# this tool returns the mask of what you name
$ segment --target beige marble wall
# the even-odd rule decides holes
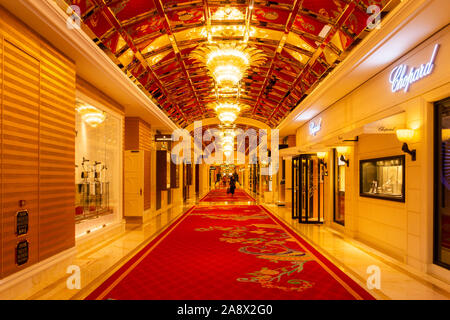
[[[326,181],[328,185],[326,197],[327,201],[326,224],[349,236],[360,240],[421,271],[436,269],[432,267],[433,229],[433,102],[450,96],[450,85],[448,75],[450,63],[447,58],[450,54],[450,27],[447,27],[402,58],[384,71],[369,80],[357,89],[334,104],[311,121],[322,119],[322,128],[314,137],[309,134],[309,121],[297,129],[297,145],[301,145],[303,150],[323,151],[324,146],[330,151],[333,146],[342,145],[342,138],[349,139],[360,134],[360,141],[352,143],[348,157],[350,165],[346,170],[346,215],[345,228],[332,222],[333,212],[333,204],[332,169]],[[405,127],[415,129],[415,136],[409,147],[417,150],[417,161],[412,162],[410,156],[406,154],[406,203],[397,203],[384,200],[363,198],[359,196],[359,160],[363,159],[402,154],[401,144],[394,135],[361,135],[364,125],[403,112],[405,116]],[[428,62],[432,51],[436,43],[441,44],[436,58],[433,73],[421,80],[412,84],[408,92],[403,91],[392,93],[388,79],[393,67],[402,63],[412,67]]]

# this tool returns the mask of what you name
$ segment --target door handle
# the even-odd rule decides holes
[[[140,188],[140,196],[142,196],[142,188]]]

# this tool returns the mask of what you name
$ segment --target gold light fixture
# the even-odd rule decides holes
[[[226,151],[233,151],[233,149],[234,149],[232,144],[224,144],[223,146],[223,150]]]
[[[217,113],[226,112],[232,112],[238,114],[241,110],[240,106],[236,103],[226,102],[222,102],[224,103],[220,103],[216,104],[215,109],[215,110]]]
[[[345,146],[339,146],[335,148],[340,155],[339,160],[345,163],[346,163],[347,167],[349,167],[349,159],[346,158],[346,156],[349,151],[349,147]]]
[[[242,12],[238,9],[234,7],[219,7],[214,13],[211,18],[213,20],[244,20],[245,18],[244,13]]]
[[[102,123],[103,123],[106,117],[106,113],[102,111],[93,106],[85,104],[80,104],[76,109],[79,114],[81,115],[81,119],[92,127],[96,127]]]
[[[414,130],[410,129],[398,129],[397,131],[396,129],[396,134],[399,141],[404,142],[409,142],[413,139],[414,135]]]
[[[346,155],[348,152],[348,147],[346,146],[340,146],[336,147],[337,152],[340,154]]]
[[[317,152],[317,156],[318,158],[323,160],[327,154],[327,152]]]
[[[416,149],[410,150],[408,145],[409,144],[407,143],[412,141],[414,137],[414,130],[412,129],[400,129],[396,130],[397,139],[401,142],[403,142],[402,149],[402,151],[411,155],[411,159],[412,161],[416,161]]]
[[[191,53],[191,57],[205,64],[210,74],[215,80],[217,85],[223,87],[234,87],[239,83],[246,73],[250,65],[255,66],[261,65],[266,60],[266,55],[260,50],[256,48],[252,48],[242,44],[234,43],[218,43],[198,47]]]
[[[235,113],[231,112],[222,112],[218,114],[218,117],[221,122],[225,124],[231,124],[237,119],[237,115]]]
[[[217,114],[219,119],[223,124],[227,125],[231,125],[237,118],[238,114],[241,110],[240,106],[236,103],[228,102],[223,102],[215,105],[215,110]]]

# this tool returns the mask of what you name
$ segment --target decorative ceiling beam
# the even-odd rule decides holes
[[[180,51],[178,47],[177,42],[173,34],[168,17],[167,16],[164,11],[163,5],[161,0],[153,0],[158,12],[164,19],[164,26],[169,36],[169,39],[171,42],[178,62],[181,67],[182,71],[186,78],[189,84],[191,92],[194,96],[197,103],[198,108],[204,112],[203,106],[200,102],[197,95],[193,84],[189,74],[186,69],[186,66],[183,59],[182,59]]]
[[[273,72],[275,66],[275,62],[279,53],[280,55],[284,46],[287,36],[291,29],[296,17],[300,7],[300,5],[304,0],[296,0],[294,4],[294,8],[291,12],[285,27],[284,34],[280,40],[279,40],[277,49],[271,61],[270,67],[267,73],[257,99],[255,103],[253,108],[252,115],[255,114],[269,80]]]
[[[274,116],[278,111],[280,107],[285,100],[289,95],[291,91],[296,87],[301,80],[303,75],[306,71],[311,69],[307,66],[312,67],[325,48],[334,36],[340,29],[346,21],[355,8],[358,0],[351,0],[347,5],[343,12],[327,36],[305,66],[291,85],[288,91],[289,94],[286,94],[283,99],[281,99],[277,106],[273,111],[267,120],[268,123],[271,123],[271,121]]]
[[[98,8],[98,9],[105,17],[121,36],[127,44],[129,48],[133,51],[135,55],[144,67],[150,74],[153,80],[157,85],[161,91],[170,102],[173,105],[177,108],[177,110],[185,122],[187,123],[187,119],[186,117],[177,104],[172,101],[171,100],[170,96],[164,88],[164,87],[159,80],[156,74],[148,64],[138,49],[137,49],[128,33],[124,30],[121,24],[115,15],[105,2],[105,0],[91,0]]]

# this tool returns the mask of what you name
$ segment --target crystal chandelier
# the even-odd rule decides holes
[[[245,75],[250,65],[257,66],[261,65],[264,61],[266,57],[264,53],[258,49],[249,47],[245,44],[229,43],[219,43],[217,44],[211,44],[204,46],[200,46],[191,53],[191,57],[204,63],[206,66],[210,74],[215,80],[217,85],[223,87],[232,87],[237,85]]]
[[[245,18],[244,13],[239,10],[238,8],[230,7],[220,7],[213,13],[212,18],[214,20],[244,20]]]
[[[225,129],[227,130],[223,130],[220,134],[221,138],[221,143],[224,154],[227,159],[231,156],[234,150],[234,145],[235,133],[233,129]]]
[[[218,114],[225,111],[226,112],[232,112],[238,114],[241,110],[240,106],[236,103],[228,102],[224,102],[216,104],[215,109],[215,110]]]
[[[81,115],[81,119],[92,127],[96,127],[101,124],[105,120],[106,116],[104,112],[98,109],[93,106],[85,104],[81,105],[80,105],[76,108],[77,112]]]
[[[234,122],[237,118],[237,116],[235,113],[231,112],[222,112],[218,114],[218,117],[221,122],[225,124],[230,124]]]
[[[236,120],[239,113],[241,109],[239,105],[239,104],[231,102],[220,102],[222,103],[217,103],[214,108],[220,121],[224,124],[226,125],[230,125]]]

